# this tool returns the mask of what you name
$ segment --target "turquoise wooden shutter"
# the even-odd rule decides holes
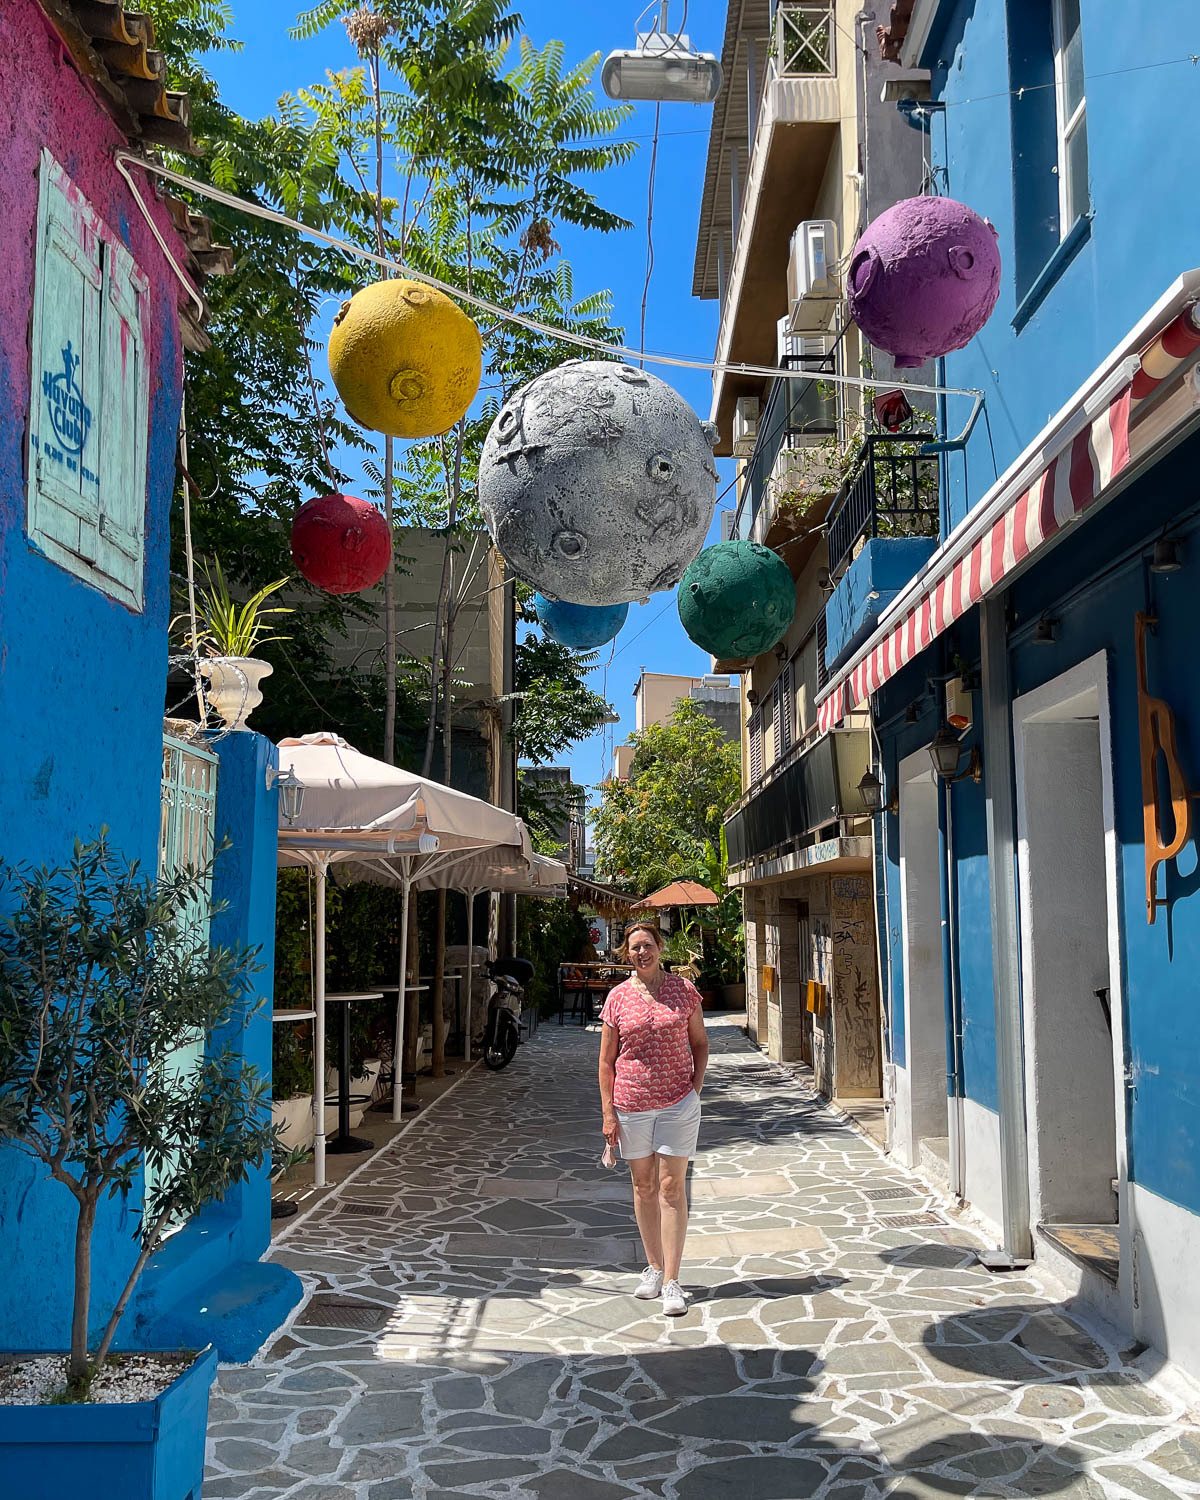
[[[146,436],[148,416],[148,382],[142,332],[142,315],[148,284],[123,245],[105,245],[100,347],[103,373],[99,428],[99,545],[96,562],[99,570],[121,587],[129,602],[140,608],[143,600],[143,548],[146,493]]]
[[[99,480],[96,455],[100,380],[102,248],[90,210],[48,152],[42,154],[34,309],[27,527],[30,535],[52,558],[75,571],[96,561],[99,542]]]

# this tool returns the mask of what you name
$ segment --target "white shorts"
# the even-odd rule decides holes
[[[662,1109],[637,1112],[617,1113],[619,1128],[619,1147],[622,1158],[628,1161],[656,1155],[691,1158],[695,1155],[702,1112],[700,1097],[693,1089],[678,1103]]]

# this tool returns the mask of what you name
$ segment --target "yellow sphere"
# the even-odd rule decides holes
[[[482,343],[477,325],[440,291],[411,280],[393,279],[370,284],[344,303],[335,319],[328,344],[329,366],[334,383],[349,415],[361,425],[397,438],[424,438],[447,432],[467,411],[479,387],[482,371]]]

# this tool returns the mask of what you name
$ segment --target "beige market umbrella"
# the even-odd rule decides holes
[[[317,1186],[325,1185],[324,1076],[325,954],[326,885],[331,865],[359,862],[367,868],[388,863],[402,891],[401,949],[394,1064],[393,1120],[401,1119],[401,1064],[407,972],[408,915],[411,890],[418,876],[446,869],[485,848],[511,848],[513,861],[527,858],[532,853],[524,823],[514,815],[440,783],[363,755],[337,735],[326,732],[281,740],[279,778],[289,795],[280,797],[279,864],[308,867],[315,876],[314,1041],[314,1179]]]

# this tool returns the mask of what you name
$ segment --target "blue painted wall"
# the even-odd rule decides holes
[[[946,381],[985,390],[991,427],[979,426],[962,465],[950,469],[949,515],[955,524],[1179,275],[1200,263],[1200,201],[1180,189],[1180,121],[1195,117],[1200,101],[1200,71],[1184,58],[1196,15],[1192,0],[1165,0],[1139,7],[1132,32],[1128,7],[1111,0],[1081,0],[1089,146],[1091,217],[1049,261],[1037,227],[1037,198],[1056,203],[1024,170],[1046,118],[1036,100],[1012,101],[1010,88],[1042,81],[1023,52],[1022,28],[1047,8],[1030,0],[945,0],[924,59],[934,73],[933,94],[948,107],[932,121],[931,151],[945,190],[989,217],[998,230],[1004,272],[999,303],[988,325],[969,347],[942,362]],[[1200,440],[1192,439],[1090,520],[1018,583],[1011,593],[1013,693],[1019,696],[1102,649],[1110,659],[1116,812],[1120,868],[1122,977],[1128,1042],[1130,1165],[1132,1180],[1195,1212],[1200,1212],[1200,1023],[1194,979],[1200,957],[1200,870],[1194,841],[1165,879],[1174,905],[1150,927],[1145,914],[1142,810],[1133,647],[1133,614],[1151,606],[1162,622],[1151,644],[1151,686],[1175,708],[1188,784],[1200,788],[1200,702],[1193,663],[1200,626],[1200,527],[1196,482]],[[955,844],[967,1094],[995,1108],[987,866],[981,794],[967,783],[954,790]],[[933,650],[878,696],[885,761],[909,752],[916,728],[896,720],[939,659]],[[1153,540],[1167,526],[1187,539],[1185,570],[1169,577],[1150,575],[1146,563]],[[1053,646],[1030,645],[1031,626],[1045,613],[1059,621]],[[953,647],[971,661],[979,656],[970,619],[954,632]]]
[[[1158,0],[1135,8],[1115,0],[1081,0],[1092,214],[1089,230],[1023,327],[1014,326],[1024,287],[1019,286],[1015,198],[1019,161],[1013,134],[1024,152],[1022,105],[1009,99],[1009,89],[1031,78],[1031,68],[1011,58],[1027,8],[1049,10],[1042,0],[944,0],[923,60],[933,71],[933,97],[947,106],[931,124],[931,159],[945,171],[944,190],[990,219],[997,229],[1004,268],[999,302],[986,328],[966,349],[946,357],[944,371],[949,384],[984,389],[998,469],[1003,470],[1179,274],[1200,264],[1200,199],[1184,188],[1180,124],[1200,113],[1200,70],[1186,59],[1197,20],[1194,0]],[[982,496],[994,473],[987,430],[982,424],[970,441],[966,471],[952,465],[950,507],[955,523]]]

